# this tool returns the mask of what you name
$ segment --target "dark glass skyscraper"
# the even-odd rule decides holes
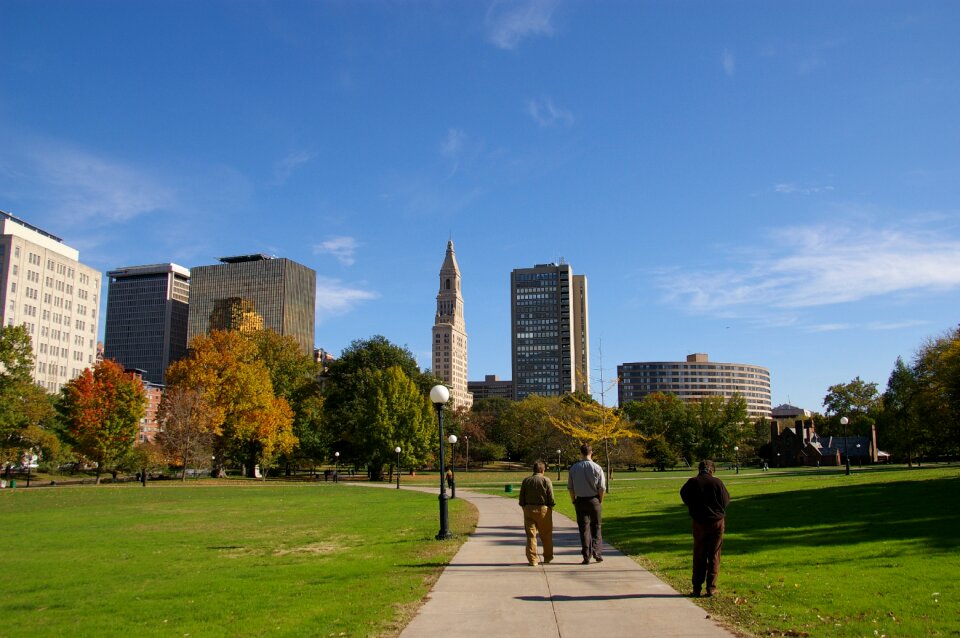
[[[127,368],[143,370],[145,380],[158,384],[164,383],[164,375],[168,365],[186,354],[190,271],[175,264],[170,263],[119,268],[108,272],[109,282],[104,347],[104,357],[118,362]]]
[[[240,330],[271,329],[280,334],[292,336],[298,343],[305,354],[313,354],[316,287],[316,272],[309,268],[286,258],[276,258],[261,254],[220,258],[221,264],[195,267],[191,271],[190,306],[188,340],[216,329],[236,329]]]
[[[586,276],[574,275],[569,264],[538,264],[534,268],[516,269],[511,274],[511,299],[512,366],[514,397],[518,401],[530,394],[553,396],[579,391],[590,394],[588,305]]]

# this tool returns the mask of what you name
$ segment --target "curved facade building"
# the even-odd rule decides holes
[[[769,417],[771,412],[770,372],[767,368],[748,364],[711,362],[706,354],[690,354],[684,362],[643,362],[625,363],[618,366],[618,395],[620,407],[631,401],[639,401],[646,395],[654,393],[673,394],[685,401],[693,402],[710,396],[720,396],[729,399],[737,392],[745,398],[750,418]]]

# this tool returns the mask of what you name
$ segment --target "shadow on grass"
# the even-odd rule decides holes
[[[863,485],[843,485],[734,498],[728,510],[727,533],[738,540],[724,544],[724,553],[737,554],[800,546],[815,549],[823,547],[887,541],[914,541],[927,551],[952,552],[960,548],[960,477],[928,480],[911,480]],[[689,520],[685,507],[679,505],[661,513],[608,517],[604,521],[604,535],[628,554],[689,551]]]

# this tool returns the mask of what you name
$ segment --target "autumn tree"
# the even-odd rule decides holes
[[[161,401],[158,413],[158,420],[163,428],[156,438],[157,444],[171,464],[183,466],[181,480],[185,480],[187,468],[205,467],[210,458],[216,421],[220,413],[209,401],[208,397],[196,389],[178,385],[167,388]]]
[[[175,388],[192,389],[200,393],[211,411],[210,427],[214,442],[215,471],[220,476],[227,456],[243,464],[248,476],[253,476],[256,464],[269,465],[279,453],[291,453],[297,441],[292,429],[293,414],[285,398],[275,396],[268,368],[259,358],[257,346],[249,336],[236,331],[214,331],[208,335],[200,335],[191,341],[189,355],[169,366],[166,376],[168,391]]]
[[[142,382],[135,375],[126,373],[118,363],[109,360],[105,360],[86,370],[63,387],[58,407],[63,421],[64,435],[77,451],[97,465],[97,484],[99,484],[102,470],[111,467],[129,450],[136,440],[139,430],[139,423],[145,414],[147,401]]]
[[[618,409],[608,408],[594,401],[572,395],[561,398],[559,410],[549,416],[550,423],[559,431],[583,443],[602,447],[606,464],[606,473],[608,481],[608,492],[611,475],[611,446],[615,446],[620,439],[638,438],[640,435]]]

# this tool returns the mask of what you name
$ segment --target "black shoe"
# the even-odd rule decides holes
[[[703,595],[703,597],[705,597],[709,598],[714,596],[715,591],[711,590],[707,590]]]
[[[603,562],[603,557],[600,555],[594,554],[593,557],[596,562]]]
[[[589,564],[590,561],[588,557],[584,557],[581,562],[582,565],[586,565]]]
[[[691,597],[701,597],[701,591],[700,589],[696,589],[691,592]]]

